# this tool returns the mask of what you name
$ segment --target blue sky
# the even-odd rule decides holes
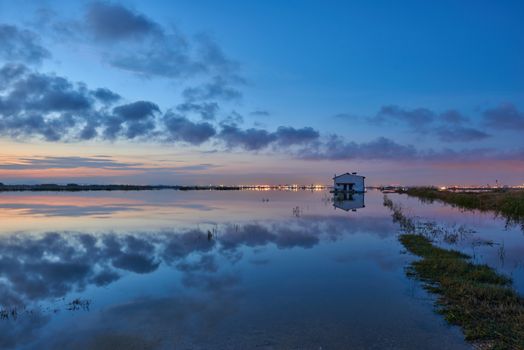
[[[487,183],[496,179],[513,184],[523,183],[524,132],[524,3],[517,1],[365,1],[122,1],[118,2],[66,1],[0,1],[0,62],[3,67],[24,66],[26,72],[0,85],[0,143],[4,146],[0,166],[0,177],[9,181],[73,180],[103,182],[258,182],[327,182],[333,173],[356,169],[369,175],[377,183]],[[71,85],[66,91],[54,84],[47,91],[27,92],[32,75],[65,78]],[[113,101],[99,100],[93,91],[102,87],[121,97]],[[34,179],[34,173],[44,159],[63,159],[50,163],[44,174]],[[107,169],[95,158],[100,155],[124,167]],[[26,102],[10,98],[10,92],[23,85]],[[62,104],[73,95],[80,105]],[[75,156],[77,168],[63,166]],[[107,172],[93,179],[96,169]],[[19,109],[5,107],[18,103]]]

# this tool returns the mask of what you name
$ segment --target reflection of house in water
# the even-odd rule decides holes
[[[333,205],[335,209],[338,208],[347,211],[351,210],[356,211],[357,209],[365,207],[364,199],[365,197],[364,193],[357,193],[340,192],[334,193],[333,200]]]

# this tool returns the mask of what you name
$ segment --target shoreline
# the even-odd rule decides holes
[[[109,185],[90,185],[68,184],[67,185],[53,184],[19,185],[10,185],[0,184],[0,193],[5,192],[77,192],[100,191],[148,191],[163,190],[186,191],[231,191],[254,190],[258,190],[262,191],[267,190],[324,190],[329,188],[328,186],[318,185],[280,185],[270,186],[266,185],[240,186],[234,186],[212,185],[205,186],[165,185],[119,185],[115,184]]]
[[[513,220],[519,221],[524,219],[524,190],[518,189],[498,189],[489,191],[477,192],[456,192],[448,190],[441,190],[429,187],[419,187],[417,188],[412,188],[402,191],[397,191],[399,193],[418,198],[423,201],[432,202],[436,200],[454,206],[464,209],[473,210],[479,210],[485,212],[493,212]]]

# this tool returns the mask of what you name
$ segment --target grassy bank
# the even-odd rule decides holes
[[[399,223],[404,233],[399,236],[399,240],[409,252],[421,258],[411,263],[407,270],[407,275],[421,281],[427,290],[438,295],[437,304],[437,310],[452,324],[460,326],[463,330],[466,339],[487,349],[524,349],[524,299],[513,289],[509,278],[498,273],[486,265],[474,265],[469,256],[457,251],[440,248],[433,244],[431,240],[422,233],[416,231],[417,225],[408,217],[403,214],[401,207],[385,196],[384,205],[391,209],[393,220]]]
[[[461,326],[467,340],[475,342],[484,342],[487,348],[498,349],[524,349],[524,301],[511,287],[511,280],[485,265],[476,265],[470,262],[470,257],[459,252],[440,248],[433,245],[428,238],[417,234],[402,234],[399,239],[408,251],[422,258],[412,263],[408,269],[408,275],[416,278],[422,281],[426,289],[439,295],[437,303],[438,310],[450,323]]]
[[[441,191],[434,188],[426,188],[411,188],[405,191],[408,195],[432,201],[439,200],[462,208],[471,209],[476,209],[484,211],[493,211],[508,218],[517,220],[524,219],[524,190],[495,190],[487,192],[465,192]]]

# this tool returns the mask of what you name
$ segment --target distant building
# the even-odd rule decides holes
[[[361,193],[365,192],[364,176],[357,175],[357,172],[347,173],[340,175],[335,175],[333,179],[334,181],[333,192],[354,192]]]

